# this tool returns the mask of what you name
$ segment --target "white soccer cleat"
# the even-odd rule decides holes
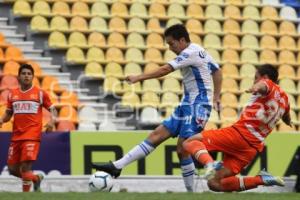
[[[267,172],[263,170],[258,174],[259,177],[260,175],[263,181],[265,186],[275,186],[273,185],[281,186],[281,187],[285,186],[285,184],[284,180],[280,177],[276,177]]]
[[[212,163],[207,164],[206,169],[204,176],[204,177],[206,180],[210,180],[210,179],[214,178],[214,177],[216,173],[216,171],[220,170],[223,166],[223,162],[219,161],[215,161]]]

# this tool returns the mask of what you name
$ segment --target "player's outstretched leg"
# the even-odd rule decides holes
[[[272,186],[276,185],[279,186],[283,186],[281,187],[285,186],[285,184],[284,180],[280,177],[278,177],[274,176],[267,172],[263,170],[257,175],[261,177],[263,182],[265,186]]]
[[[34,192],[41,192],[40,186],[42,181],[44,178],[43,174],[40,174],[40,173],[36,175],[38,178],[38,180],[34,182],[33,183],[33,188]]]
[[[117,169],[114,164],[110,161],[108,163],[100,164],[92,163],[92,167],[99,171],[104,171],[108,173],[113,177],[116,178],[120,176],[122,169]]]
[[[205,166],[206,170],[204,176],[205,179],[209,180],[213,178],[214,178],[214,177],[216,173],[216,171],[220,170],[223,166],[223,162],[221,161],[216,161],[208,163]]]

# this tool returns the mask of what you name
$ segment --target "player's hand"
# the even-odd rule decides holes
[[[247,89],[245,92],[248,93],[257,94],[258,90],[252,87],[252,88]]]
[[[2,128],[3,123],[3,119],[1,117],[0,119],[0,128]]]
[[[221,100],[218,98],[214,98],[213,101],[213,108],[217,111],[219,119],[222,117],[220,117],[221,113],[222,105],[221,104]]]
[[[55,122],[51,121],[50,121],[43,127],[45,128],[45,132],[52,132],[54,130],[55,126]]]
[[[128,76],[124,79],[130,84],[133,84],[139,81],[139,76],[131,75],[132,76]]]

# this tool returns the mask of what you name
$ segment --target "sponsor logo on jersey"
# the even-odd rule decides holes
[[[19,114],[31,113],[35,113],[35,115],[38,111],[39,105],[39,103],[32,101],[15,101],[17,102],[13,102],[13,109],[14,113]]]

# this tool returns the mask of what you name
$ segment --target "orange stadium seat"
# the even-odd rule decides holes
[[[221,117],[222,121],[227,121],[232,122],[236,120],[238,116],[238,114],[236,110],[236,109],[228,107],[224,107],[221,112]]]
[[[242,19],[241,15],[241,11],[240,10],[237,6],[233,5],[229,5],[225,7],[224,13],[224,17],[226,18],[230,18],[238,20]]]
[[[235,35],[231,34],[226,34],[223,38],[223,47],[226,48],[236,49],[240,49],[241,45],[240,47],[240,42],[239,38]]]
[[[58,1],[54,2],[54,3],[52,7],[52,14],[54,15],[67,16],[71,16],[71,13],[69,5],[65,2],[61,1]]]
[[[2,113],[3,110],[1,109],[6,109],[4,105],[5,105],[7,104],[8,96],[10,92],[10,90],[8,89],[4,89],[6,90],[1,91],[0,98],[0,107],[1,113],[0,111],[1,116],[5,113]]]
[[[200,45],[202,44],[200,36],[194,33],[190,33],[190,35],[189,33],[190,39],[192,42],[197,44]]]
[[[260,30],[262,34],[275,35],[279,34],[278,33],[278,29],[277,26],[275,22],[270,20],[264,20],[261,25]]]
[[[103,34],[98,32],[93,32],[89,34],[88,39],[88,46],[91,47],[93,46],[98,47],[105,47],[106,45],[106,40]]]
[[[278,20],[279,18],[278,13],[275,7],[271,6],[264,6],[261,11],[261,17],[263,20],[267,19],[274,20]]]
[[[230,92],[237,93],[239,90],[237,81],[231,78],[224,78],[222,82],[222,92]]]
[[[74,3],[73,3],[71,11],[72,15],[76,16],[76,15],[80,16],[89,17],[90,15],[89,8],[87,4],[83,2],[78,1]]]
[[[152,3],[149,8],[148,13],[149,11],[149,16],[152,17],[162,18],[166,19],[167,17],[166,13],[166,9],[164,5],[159,3]]]
[[[267,49],[276,50],[278,48],[277,44],[277,40],[272,36],[268,35],[265,35],[261,38],[260,43],[260,47],[263,49]]]
[[[126,44],[124,35],[118,32],[114,32],[110,33],[107,39],[107,45],[111,47],[124,48],[126,47]]]
[[[127,4],[125,4],[121,2],[114,2],[111,6],[110,12],[112,16],[118,16],[123,18],[124,17],[129,17],[128,9],[126,5]]]
[[[2,71],[4,75],[10,75],[17,76],[18,74],[18,70],[20,66],[20,64],[14,61],[9,61],[5,63],[3,67]]]
[[[285,64],[281,65],[280,65],[278,69],[279,79],[283,78],[287,78],[294,79],[296,78],[296,74],[294,68],[292,66]]]
[[[115,31],[123,33],[127,32],[127,26],[125,20],[119,17],[112,17],[111,19],[110,17],[108,28],[111,31]]]
[[[57,125],[56,131],[63,131],[61,132],[66,131],[71,131],[76,130],[75,124],[73,122],[66,120],[60,120]]]
[[[227,19],[224,21],[223,28],[224,33],[240,34],[241,32],[240,24],[235,20],[231,19]]]
[[[204,12],[202,8],[199,4],[193,3],[191,5],[190,3],[186,9],[186,14],[188,18],[200,19],[204,19]]]
[[[150,33],[149,35],[148,33],[146,40],[146,44],[148,48],[151,47],[162,49],[164,49],[165,48],[164,43],[163,37],[160,34],[156,33]]]
[[[240,62],[239,55],[237,51],[232,49],[226,49],[223,51],[222,58],[222,62],[226,63],[229,62],[227,63],[232,63],[239,64]]]
[[[147,23],[147,30],[153,32],[162,33],[163,31],[162,27],[160,25],[159,19],[154,17],[152,18],[150,18]]]
[[[85,18],[78,16],[76,16],[72,18],[70,22],[70,30],[75,31],[88,31],[88,24]]]
[[[263,64],[269,63],[270,64],[277,64],[278,62],[278,60],[275,52],[271,50],[267,49],[266,49],[262,51],[261,50],[260,57],[260,63]]]
[[[11,75],[5,75],[7,76],[3,76],[0,83],[0,90],[11,89],[17,88],[19,85],[18,81],[16,77]]]
[[[32,82],[34,86],[38,87],[39,89],[40,87],[40,82],[38,78],[36,77],[34,77],[33,80],[33,82]]]
[[[41,88],[47,91],[58,92],[62,91],[61,90],[60,85],[57,79],[58,78],[56,78],[52,76],[45,76],[42,81],[41,87],[43,87]]]
[[[26,62],[26,59],[24,59],[22,51],[18,48],[14,46],[10,46],[6,49],[5,54],[5,59],[8,60],[14,60],[18,62]]]
[[[116,62],[121,63],[125,61],[124,58],[123,52],[118,48],[114,47],[111,47],[107,49],[106,52],[105,57],[107,62],[108,61],[112,61]]]
[[[296,41],[291,36],[285,35],[281,37],[280,36],[279,43],[279,48],[281,49],[292,50],[292,51],[297,49],[296,45]]]
[[[203,28],[201,22],[199,20],[195,19],[191,18],[193,19],[188,19],[185,24],[186,27],[189,32],[189,33],[202,34],[203,34]]]
[[[234,93],[226,92],[224,94],[223,92],[221,98],[222,106],[226,107],[230,107],[237,108],[238,106],[238,101],[237,97]]]
[[[162,54],[158,49],[154,48],[150,48],[146,49],[146,50],[144,54],[144,57],[145,61],[149,62],[153,62],[162,63],[163,61]]]
[[[72,105],[73,107],[77,107],[79,105],[79,101],[77,96],[74,92],[68,91],[63,91],[60,97],[60,104],[65,105]]]
[[[37,77],[43,76],[43,72],[40,66],[37,62],[33,61],[30,61],[30,60],[26,63],[29,64],[33,67],[34,71],[34,75]]]
[[[288,35],[297,36],[298,34],[296,30],[296,28],[295,24],[289,21],[284,21],[280,23],[279,27],[279,31],[280,35]]]
[[[155,63],[151,62],[150,62],[146,64],[144,68],[144,73],[149,73],[154,71],[158,69],[159,67],[159,65]]]
[[[78,115],[76,109],[71,106],[63,106],[59,111],[59,112],[58,116],[59,120],[66,120],[70,121],[74,123],[77,123],[78,121]]]
[[[233,78],[235,79],[239,77],[239,72],[237,66],[231,63],[226,63],[222,65],[222,71],[224,78],[227,77]]]
[[[286,64],[295,65],[297,64],[296,57],[295,53],[294,53],[291,51],[286,50],[282,50],[281,52],[280,50],[279,57],[279,63],[282,64]]]

